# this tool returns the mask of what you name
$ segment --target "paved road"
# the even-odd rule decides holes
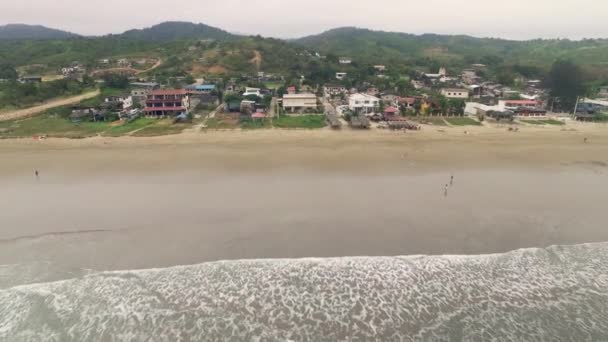
[[[40,105],[28,108],[4,113],[0,113],[0,121],[5,121],[23,118],[31,116],[45,111],[52,108],[69,105],[81,102],[81,101],[92,98],[100,94],[99,89],[94,91],[88,92],[80,95],[67,98],[52,100]]]

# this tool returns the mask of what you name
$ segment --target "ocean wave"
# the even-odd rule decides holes
[[[51,283],[19,286],[0,291],[0,341],[428,341],[585,341],[608,340],[608,243],[521,250],[503,254],[471,256],[362,257],[323,259],[226,261],[162,269],[97,273],[80,278]]]

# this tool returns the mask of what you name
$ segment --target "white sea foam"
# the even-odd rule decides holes
[[[226,261],[162,269],[97,273],[80,278],[52,283],[20,286],[0,291],[0,340],[5,341],[351,341],[427,341],[482,340],[511,341],[522,340],[563,341],[608,340],[608,244],[588,244],[584,245],[522,250],[504,254],[477,256],[430,256],[281,260]]]

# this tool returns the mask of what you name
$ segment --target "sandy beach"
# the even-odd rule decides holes
[[[603,209],[608,200],[608,129],[601,125],[571,124],[565,127],[522,127],[519,132],[508,132],[506,127],[466,128],[425,128],[419,132],[300,130],[225,131],[192,133],[154,138],[94,138],[81,140],[43,139],[0,140],[0,184],[3,195],[0,199],[0,264],[6,266],[0,274],[0,287],[69,278],[93,271],[164,267],[228,259],[499,253],[521,248],[608,241],[608,213]],[[453,174],[456,178],[446,197],[443,190]],[[40,179],[34,178],[34,170],[40,170]]]
[[[594,124],[570,123],[566,126],[521,127],[519,132],[507,132],[507,126],[451,128],[426,126],[419,132],[366,131],[297,130],[243,130],[213,131],[146,138],[132,137],[110,138],[99,137],[84,139],[12,139],[0,140],[0,154],[5,162],[0,165],[0,175],[16,177],[29,175],[33,169],[40,169],[52,177],[75,177],[118,172],[154,174],[169,171],[181,171],[220,170],[230,172],[291,168],[337,171],[346,170],[350,173],[371,172],[389,173],[443,171],[458,169],[518,167],[557,167],[572,163],[606,162],[608,147],[608,126]],[[588,137],[589,143],[584,145],[583,139]]]

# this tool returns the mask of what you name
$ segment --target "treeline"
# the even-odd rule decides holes
[[[91,78],[86,77],[83,81],[63,79],[35,84],[27,83],[24,84],[14,81],[0,83],[0,108],[11,107],[27,107],[51,99],[64,96],[76,95],[81,93],[87,88],[94,87],[96,82]]]

